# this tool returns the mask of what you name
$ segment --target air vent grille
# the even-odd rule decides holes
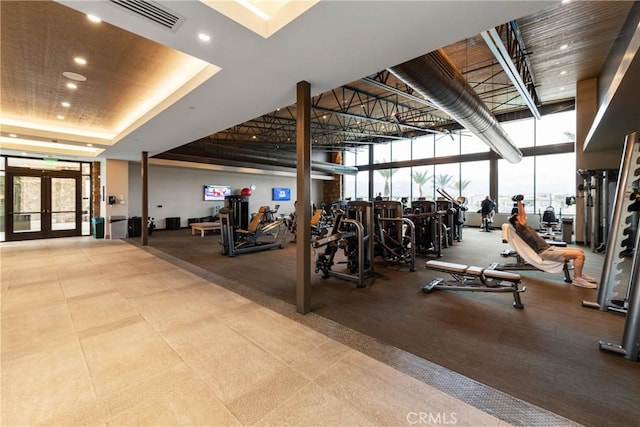
[[[183,17],[165,7],[158,4],[152,1],[146,0],[109,0],[114,4],[124,8],[137,15],[170,30],[175,31],[184,19]]]

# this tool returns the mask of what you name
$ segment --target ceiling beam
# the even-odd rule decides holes
[[[534,88],[533,79],[525,60],[524,48],[517,41],[518,38],[513,25],[507,25],[500,28],[510,32],[507,36],[515,42],[510,43],[512,53],[507,50],[500,36],[495,28],[481,32],[481,36],[485,41],[488,47],[504,70],[518,92],[535,118],[539,120],[540,116],[536,103],[535,86]],[[518,60],[519,67],[514,63],[513,56],[523,60]],[[523,74],[527,81],[523,80]]]

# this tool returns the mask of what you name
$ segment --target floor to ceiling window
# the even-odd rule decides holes
[[[345,154],[345,164],[363,167],[357,176],[344,176],[344,196],[368,200],[379,193],[395,201],[407,196],[410,201],[422,198],[433,200],[441,195],[436,191],[439,187],[453,197],[466,196],[470,212],[480,210],[480,202],[488,195],[496,200],[499,212],[510,212],[513,205],[511,197],[516,194],[525,194],[527,213],[541,213],[549,206],[566,215],[573,215],[576,207],[566,205],[566,198],[575,194],[575,155],[573,145],[575,138],[575,110],[543,116],[540,121],[532,118],[500,123],[514,144],[528,153],[519,163],[513,164],[498,158],[496,174],[491,174],[489,146],[467,130],[430,134],[420,137],[376,145],[363,145],[363,149],[356,154]],[[490,178],[497,175],[497,194],[490,194]],[[368,150],[372,150],[373,163],[369,166],[363,159],[369,159]],[[369,176],[372,177],[373,192],[369,195]],[[557,154],[548,155],[550,145]],[[461,155],[465,161],[459,162]]]

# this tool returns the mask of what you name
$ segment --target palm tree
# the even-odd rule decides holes
[[[383,170],[378,170],[378,173],[383,177],[385,182],[384,185],[384,197],[388,197],[390,193],[390,189],[389,182],[391,177],[396,173],[398,169],[387,169]]]
[[[449,174],[440,174],[435,177],[435,182],[437,187],[446,189],[451,187],[454,176]]]
[[[424,196],[423,195],[423,185],[427,183],[433,179],[433,177],[429,175],[429,171],[427,170],[423,170],[421,171],[414,171],[413,174],[413,180],[416,184],[418,187],[418,192],[420,197]]]
[[[460,195],[461,195],[468,185],[470,185],[471,181],[467,180],[460,180],[462,181],[458,181],[454,182],[454,185],[457,190],[458,190]]]

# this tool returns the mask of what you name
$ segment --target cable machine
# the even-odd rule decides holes
[[[582,177],[583,183],[578,186],[578,190],[584,194],[584,228],[585,244],[590,245],[592,252],[604,252],[609,231],[609,226],[613,209],[615,192],[619,170],[578,170],[578,174]]]

